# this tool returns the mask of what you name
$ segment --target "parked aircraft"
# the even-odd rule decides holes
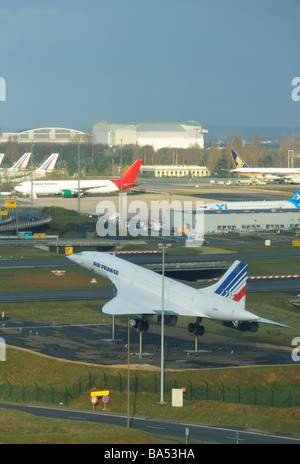
[[[262,201],[248,201],[226,202],[210,202],[202,206],[200,210],[204,209],[204,211],[215,210],[225,211],[228,210],[250,210],[289,209],[300,208],[300,189],[288,200],[284,200],[270,201],[266,200]]]
[[[300,183],[300,168],[257,168],[249,167],[242,157],[233,150],[230,151],[235,168],[230,171],[242,175],[257,178],[262,178],[272,180],[277,180],[281,179],[293,183]]]
[[[70,197],[78,194],[78,180],[44,181],[33,181],[33,193],[35,196],[42,195],[61,195],[65,197]],[[116,180],[81,180],[79,190],[80,195],[87,193],[100,194],[118,192],[121,188],[121,177]],[[122,176],[122,189],[128,189],[136,186],[135,182],[142,160],[143,159],[139,159],[134,162]],[[21,183],[15,187],[15,192],[26,196],[31,194],[31,181]]]
[[[35,177],[39,177],[44,175],[53,171],[59,155],[59,153],[53,153],[34,171],[34,175]]]
[[[5,154],[4,153],[0,153],[0,166],[1,164]]]
[[[196,335],[204,335],[205,328],[199,323],[204,319],[210,319],[229,327],[244,331],[257,332],[260,322],[287,327],[282,324],[263,318],[245,310],[247,271],[247,264],[236,260],[223,276],[217,283],[199,290],[164,276],[164,321],[166,325],[176,325],[178,316],[189,316],[195,318],[195,323],[188,324],[188,331]],[[102,311],[107,314],[120,315],[132,315],[131,326],[141,331],[148,330],[150,321],[160,322],[162,311],[162,276],[155,272],[126,261],[113,255],[99,252],[88,251],[66,256],[73,262],[110,280],[117,292],[114,298],[103,306]]]

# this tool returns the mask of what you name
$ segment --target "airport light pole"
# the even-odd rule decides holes
[[[122,143],[123,139],[121,137],[121,142],[120,161],[121,166],[120,179],[121,182],[120,187],[120,193],[119,200],[120,198],[119,205],[119,236],[120,234],[120,230],[123,231],[123,181],[122,172],[123,168],[122,151]]]
[[[130,372],[130,320],[128,316],[128,335],[127,354],[127,365],[128,363],[127,368],[127,428],[130,428],[130,376],[129,378]]]
[[[172,245],[169,245],[160,244],[158,245],[162,250],[162,293],[161,314],[161,369],[160,390],[160,404],[165,404],[164,397],[164,298],[164,281],[165,253],[165,248],[167,248]]]
[[[78,213],[80,213],[80,141],[78,141]]]

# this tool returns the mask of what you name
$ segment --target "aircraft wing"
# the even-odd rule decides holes
[[[139,292],[135,287],[134,292],[121,283],[119,281],[115,276],[109,274],[108,278],[110,279],[117,291],[117,295],[113,299],[103,306],[102,311],[107,314],[129,315],[140,314],[160,314],[162,309],[162,297],[160,291],[158,294],[149,291],[146,295],[145,290]],[[167,295],[165,295],[165,313],[169,315],[207,317],[205,314],[201,314],[198,310],[197,314],[193,311],[181,305],[176,305],[173,301],[172,308],[167,308],[168,304]]]
[[[155,314],[161,310],[161,303],[159,308],[158,301],[149,303],[149,298],[147,304],[145,301],[145,295],[140,295],[129,290],[121,284],[117,279],[110,275],[109,278],[113,284],[117,291],[117,295],[113,299],[103,306],[102,311],[107,314],[116,314],[121,315],[132,314]]]
[[[255,321],[258,322],[274,325],[281,327],[290,328],[291,328],[291,327],[271,320],[260,317],[260,318]]]

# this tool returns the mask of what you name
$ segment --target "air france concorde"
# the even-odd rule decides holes
[[[204,335],[204,327],[199,323],[204,319],[209,319],[229,327],[244,331],[257,332],[260,322],[287,327],[283,324],[259,317],[245,309],[247,272],[247,264],[236,260],[217,283],[201,289],[196,289],[172,279],[164,277],[164,320],[166,325],[176,325],[178,316],[187,316],[195,318],[195,323],[188,324],[188,331],[197,335]],[[149,322],[161,322],[162,294],[162,276],[154,272],[107,253],[89,251],[85,251],[80,253],[67,256],[73,262],[111,281],[117,292],[114,298],[103,306],[102,311],[107,314],[114,315],[132,315],[131,326],[141,331],[147,331],[149,327]]]

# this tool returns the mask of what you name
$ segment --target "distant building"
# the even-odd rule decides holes
[[[295,232],[300,230],[300,212],[297,208],[288,210],[272,209],[246,211],[240,210],[204,211],[204,233],[222,234],[231,232],[244,233],[273,232],[283,232],[290,231]],[[171,209],[171,225],[175,226],[175,212]],[[196,212],[192,211],[192,223],[195,228]],[[182,222],[182,227],[186,229],[186,224]]]
[[[184,177],[188,176],[195,177],[203,177],[210,176],[210,171],[205,166],[191,165],[190,166],[184,165],[180,166],[176,165],[177,166],[171,165],[141,165],[140,170],[141,174],[149,172],[154,173],[155,177],[161,178],[164,177]]]
[[[0,143],[6,143],[12,141],[19,143],[56,143],[60,144],[71,143],[86,143],[92,141],[92,135],[88,133],[76,130],[66,128],[52,127],[46,127],[44,128],[39,128],[26,130],[21,132],[9,133],[3,132],[0,141]]]
[[[93,126],[93,136],[94,144],[106,144],[113,147],[114,146],[124,145],[131,144],[142,146],[150,145],[155,149],[168,147],[175,148],[187,148],[197,144],[200,148],[204,148],[204,133],[208,132],[196,121],[190,121],[183,123],[146,123],[130,124],[114,123],[102,121],[98,121]]]

